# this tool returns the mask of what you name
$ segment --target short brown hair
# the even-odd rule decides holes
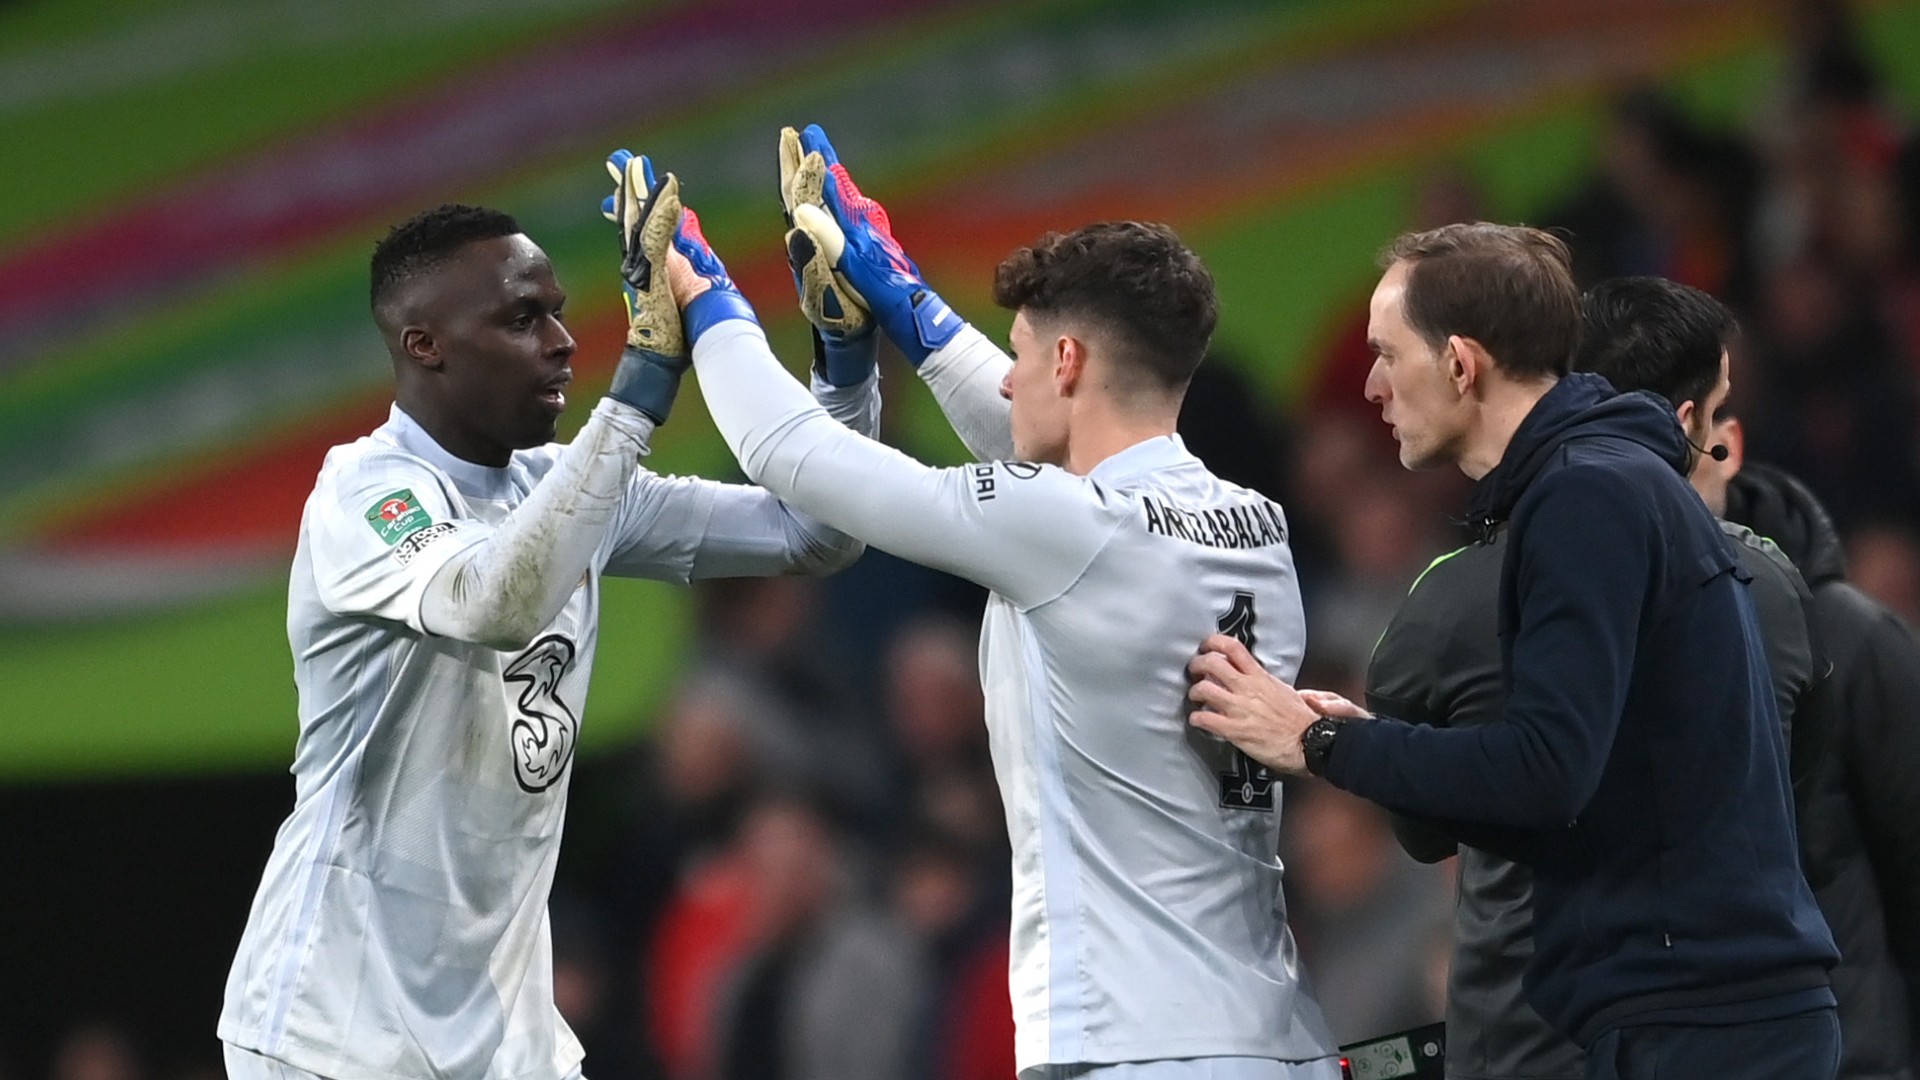
[[[1400,235],[1380,256],[1383,268],[1404,260],[1410,264],[1404,295],[1404,308],[1409,325],[1433,348],[1439,349],[1451,335],[1471,338],[1486,348],[1500,369],[1516,379],[1567,375],[1580,339],[1582,320],[1580,293],[1572,277],[1570,252],[1562,239],[1540,229],[1478,222]]]
[[[995,271],[993,300],[1005,309],[1043,317],[1088,318],[1117,333],[1120,356],[1170,390],[1185,386],[1206,354],[1219,315],[1214,282],[1203,262],[1166,225],[1126,221],[1093,223],[1068,233],[1049,232],[1036,242],[1009,255]]]

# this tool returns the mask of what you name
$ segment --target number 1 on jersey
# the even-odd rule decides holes
[[[1275,778],[1270,770],[1236,748],[1232,750],[1233,771],[1218,774],[1221,782],[1221,806],[1228,808],[1271,812],[1274,808],[1273,786]],[[1217,619],[1217,631],[1240,641],[1251,652],[1255,646],[1255,614],[1253,593],[1245,591],[1236,591],[1228,610]]]

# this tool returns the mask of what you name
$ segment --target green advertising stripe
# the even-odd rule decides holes
[[[25,738],[0,742],[0,777],[110,772],[282,767],[289,760],[295,707],[286,639],[284,590],[273,588],[184,614],[93,629],[0,632],[0,680],[21,688],[22,717],[59,715],[60,724],[34,724]],[[1304,368],[1289,361],[1308,354],[1328,315],[1360,301],[1372,276],[1372,252],[1405,220],[1412,189],[1403,169],[1392,165],[1333,180],[1318,190],[1206,231],[1192,238],[1215,270],[1223,298],[1220,346],[1264,378]],[[584,732],[584,750],[639,731],[669,689],[686,645],[690,614],[685,593],[667,586],[614,582],[604,591],[603,640],[591,691],[593,719]],[[1460,149],[1464,165],[1489,176],[1514,159],[1540,170],[1544,155],[1559,158],[1545,174],[1565,180],[1583,161],[1576,136],[1592,122],[1591,110],[1573,110],[1485,136]],[[669,460],[649,464],[720,477],[737,475],[696,394],[687,396],[674,419],[682,439]],[[912,386],[896,397],[910,449],[933,460],[959,461],[959,449],[926,391]],[[977,289],[949,293],[962,310],[991,312]],[[775,346],[793,357],[803,341],[791,320]],[[1554,193],[1516,185],[1502,197],[1542,199]],[[218,685],[219,711],[207,709],[208,685]],[[1005,320],[998,312],[982,325],[1002,334]],[[1314,251],[1314,259],[1279,258],[1276,253]],[[895,368],[888,378],[913,380]]]
[[[0,69],[15,72],[19,79],[0,81],[0,145],[31,149],[32,169],[11,171],[6,200],[0,200],[0,247],[56,224],[64,215],[90,216],[123,191],[147,191],[229,156],[354,109],[391,101],[474,63],[574,33],[607,11],[632,11],[615,0],[568,0],[563,4],[483,5],[472,12],[419,0],[360,0],[322,5],[275,0],[244,6],[92,0],[78,7],[67,0],[15,4],[0,14]],[[55,79],[70,85],[62,93],[36,88]],[[229,40],[240,29],[250,29],[244,41]]]
[[[276,584],[175,615],[99,626],[0,631],[0,676],[10,688],[8,712],[0,722],[0,777],[285,767],[292,741],[294,704],[284,625],[284,589]],[[1195,230],[1190,238],[1214,267],[1224,302],[1219,344],[1251,365],[1265,385],[1286,393],[1302,382],[1330,318],[1346,315],[1365,298],[1377,246],[1406,223],[1414,182],[1405,156],[1367,167]],[[689,638],[686,593],[662,585],[610,583],[585,746],[604,746],[641,728],[671,685]],[[1567,102],[1468,134],[1423,159],[1455,162],[1484,186],[1496,214],[1525,218],[1562,194],[1587,165],[1600,116],[1592,101]],[[307,282],[305,297],[345,318],[345,270],[329,266],[290,269],[287,280],[261,284],[244,305],[200,312],[201,323],[173,338],[166,351],[185,362],[196,347],[274,311],[289,315],[286,281]],[[1728,123],[1743,114],[1779,66],[1776,49],[1755,49],[1683,71],[1673,84],[1692,108]],[[1920,101],[1920,82],[1908,57],[1920,43],[1920,5],[1904,3],[1869,9],[1866,38],[1877,53],[1902,59],[1888,71],[1904,102]],[[719,476],[734,471],[694,398],[675,417],[674,465]],[[549,240],[579,296],[602,281],[606,239],[583,227],[557,231]],[[902,396],[909,445],[952,445],[924,391],[910,386]],[[714,206],[715,237],[758,228],[744,204]],[[783,355],[796,356],[798,326],[789,319],[773,329]],[[962,310],[986,311],[977,288],[948,290]],[[551,177],[528,175],[515,191],[551,188]],[[84,381],[59,387],[58,395],[85,393]],[[1000,146],[1019,144],[1020,132],[1006,132]]]
[[[308,340],[348,338],[368,354],[362,358],[335,357],[328,365],[352,364],[373,387],[384,364],[365,324],[360,242],[319,247],[300,258],[264,267],[151,318],[103,328],[11,376],[0,402],[0,455],[45,457],[49,471],[32,487],[0,491],[6,535],[19,537],[77,504],[109,502],[123,482],[136,482],[150,466],[136,467],[117,483],[62,450],[61,434],[86,429],[103,410],[165,400],[170,388],[223,371],[243,381],[262,361]],[[575,314],[590,316],[610,302],[611,290],[590,287],[608,276],[606,227],[591,210],[604,182],[596,168],[570,161],[530,163],[525,177],[500,178],[485,200],[515,208],[548,250],[577,297]],[[1151,56],[1152,62],[1172,68],[1153,76],[1167,91],[1152,99],[1164,103],[1178,84],[1188,96],[1202,91],[1208,80],[1196,78],[1225,47],[1241,65],[1267,63],[1282,41],[1289,52],[1331,47],[1380,24],[1379,12],[1361,13],[1321,0],[1268,11],[1226,3],[1230,18],[1249,24],[1245,35],[1214,32],[1199,45]],[[985,109],[967,135],[946,134],[917,148],[890,146],[882,162],[933,158],[980,168],[1005,159],[986,147],[1027,125],[1052,129],[1073,119],[1091,123],[1088,92],[1070,77],[1059,102],[1006,101],[1001,112]],[[684,121],[659,131],[648,144],[665,162],[725,161],[743,126],[766,131],[793,104],[769,89],[729,112]],[[699,201],[710,235],[729,253],[763,247],[772,234],[764,195],[729,192]],[[861,100],[890,75],[906,78],[914,56],[936,49],[979,49],[991,40],[986,30],[1013,17],[1004,13],[915,43],[915,49],[863,67],[841,90]],[[1030,36],[1053,36],[1056,51],[1067,50],[1089,19],[1114,17],[1105,7],[1081,1],[1056,5],[1039,28],[1018,26]],[[258,424],[275,424],[298,415],[283,406],[259,411]],[[792,308],[783,304],[767,312],[772,323],[790,320]],[[1136,8],[1165,17],[1164,7],[1141,3]],[[1108,114],[1115,108],[1112,94],[1101,94]]]
[[[286,587],[277,583],[184,613],[103,627],[49,628],[0,635],[0,678],[9,679],[7,708],[1,721],[0,781],[82,775],[182,773],[286,767],[291,761],[298,720],[286,628]],[[612,581],[604,588],[600,640],[581,744],[583,752],[617,745],[644,729],[672,686],[693,631],[687,591],[653,582]]]

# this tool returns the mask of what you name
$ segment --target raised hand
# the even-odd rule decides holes
[[[621,273],[629,320],[627,343],[607,395],[634,407],[660,424],[665,422],[690,358],[681,316],[669,283],[666,264],[682,213],[677,178],[670,174],[662,181],[656,179],[649,159],[621,149],[609,157],[607,165],[619,184],[615,193],[601,207],[619,228],[622,254]]]
[[[819,200],[844,240],[840,252],[832,254],[833,237],[804,212],[794,214],[794,226],[806,233],[816,252],[808,260],[824,256],[849,294],[841,299],[869,310],[887,335],[915,367],[957,333],[964,323],[926,283],[919,270],[894,237],[886,209],[858,189],[821,127],[811,124],[797,136],[799,154],[791,175],[784,168],[789,152],[783,137],[783,202],[793,195],[807,195],[808,160],[817,153],[823,166]],[[799,201],[790,203],[790,214],[810,203]]]
[[[673,238],[673,253],[670,274],[677,299],[683,310],[686,329],[690,341],[697,342],[706,331],[722,321],[741,319],[758,324],[755,313],[704,236],[697,214],[692,209],[685,209]]]
[[[672,356],[683,356],[686,352],[679,313],[665,279],[665,259],[681,212],[678,179],[670,174],[663,183],[656,180],[650,160],[621,149],[609,157],[608,166],[618,181],[609,215],[619,227],[622,252],[621,272],[629,322],[628,345]],[[607,203],[603,202],[603,213],[609,213]]]
[[[803,150],[799,133],[790,127],[781,129],[779,146],[780,190],[783,212],[789,227],[784,240],[801,310],[814,330],[817,365],[829,383],[839,386],[857,385],[868,378],[877,359],[877,339],[871,314],[846,278],[833,269],[845,247],[845,236],[825,206],[823,191],[828,169],[821,152]]]

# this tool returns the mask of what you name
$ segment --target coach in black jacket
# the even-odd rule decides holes
[[[1733,452],[1727,463],[1706,471],[1734,474],[1723,493],[1703,488],[1710,504],[1724,498],[1724,514],[1776,540],[1799,566],[1813,591],[1815,628],[1832,668],[1807,705],[1821,736],[1818,745],[1799,755],[1807,759],[1806,777],[1795,779],[1804,870],[1843,954],[1832,976],[1843,1026],[1842,1076],[1907,1080],[1920,1070],[1920,887],[1920,644],[1899,617],[1846,581],[1840,540],[1824,507],[1797,479],[1774,467],[1741,461],[1744,440],[1736,420],[1719,424],[1714,437]]]
[[[1532,955],[1532,876],[1526,866],[1459,844],[1458,896],[1448,990],[1446,1075],[1452,1080],[1574,1080],[1584,1074],[1584,1056],[1572,1042],[1551,1029],[1521,998],[1521,977]],[[1373,712],[1445,726],[1470,726],[1496,720],[1505,704],[1497,623],[1499,577],[1505,534],[1437,561],[1418,581],[1374,650],[1367,677],[1367,705]],[[1730,392],[1726,344],[1738,326],[1729,312],[1705,292],[1661,278],[1622,278],[1600,283],[1583,296],[1584,331],[1574,367],[1604,375],[1617,389],[1650,391],[1668,401],[1688,441],[1706,447],[1714,437],[1712,419]],[[1800,723],[1798,707],[1815,681],[1816,662],[1809,626],[1812,595],[1781,549],[1744,526],[1721,521],[1749,575],[1778,710],[1802,740],[1818,740],[1819,731]],[[1396,816],[1395,830],[1408,853],[1427,863],[1455,856],[1455,838],[1414,819]],[[1719,462],[1699,453],[1690,479],[1704,497]],[[1852,1057],[1847,1001],[1835,974],[1847,1060]],[[1880,1079],[1884,1074],[1843,1071],[1842,1076]]]
[[[1448,1080],[1577,1080],[1585,1074],[1584,1054],[1526,1004],[1521,981],[1533,954],[1532,872],[1524,865],[1456,841],[1452,834],[1423,820],[1395,814],[1395,834],[1411,857],[1430,863],[1458,856],[1454,940],[1448,972],[1445,1074]],[[1374,713],[1437,726],[1471,726],[1498,720],[1506,701],[1497,628],[1499,585],[1506,535],[1502,529],[1491,539],[1443,556],[1420,577],[1375,648],[1367,673],[1367,705]],[[1813,683],[1814,656],[1803,610],[1804,585],[1778,548],[1743,526],[1722,523],[1749,574],[1778,708],[1792,709]]]
[[[1194,722],[1282,772],[1313,771],[1392,810],[1438,819],[1475,846],[1530,865],[1535,873],[1535,955],[1525,986],[1535,1010],[1588,1051],[1588,1076],[1832,1077],[1839,1040],[1826,972],[1836,952],[1797,863],[1785,760],[1745,571],[1684,476],[1692,456],[1671,410],[1648,394],[1617,395],[1600,376],[1567,373],[1581,320],[1563,243],[1536,230],[1474,224],[1400,238],[1373,298],[1368,335],[1378,357],[1368,385],[1411,468],[1452,463],[1477,480],[1470,513],[1488,532],[1506,522],[1499,618],[1508,701],[1499,721],[1473,728],[1436,728],[1368,714],[1331,694],[1305,699],[1258,668],[1238,642],[1216,635],[1193,664]]]

